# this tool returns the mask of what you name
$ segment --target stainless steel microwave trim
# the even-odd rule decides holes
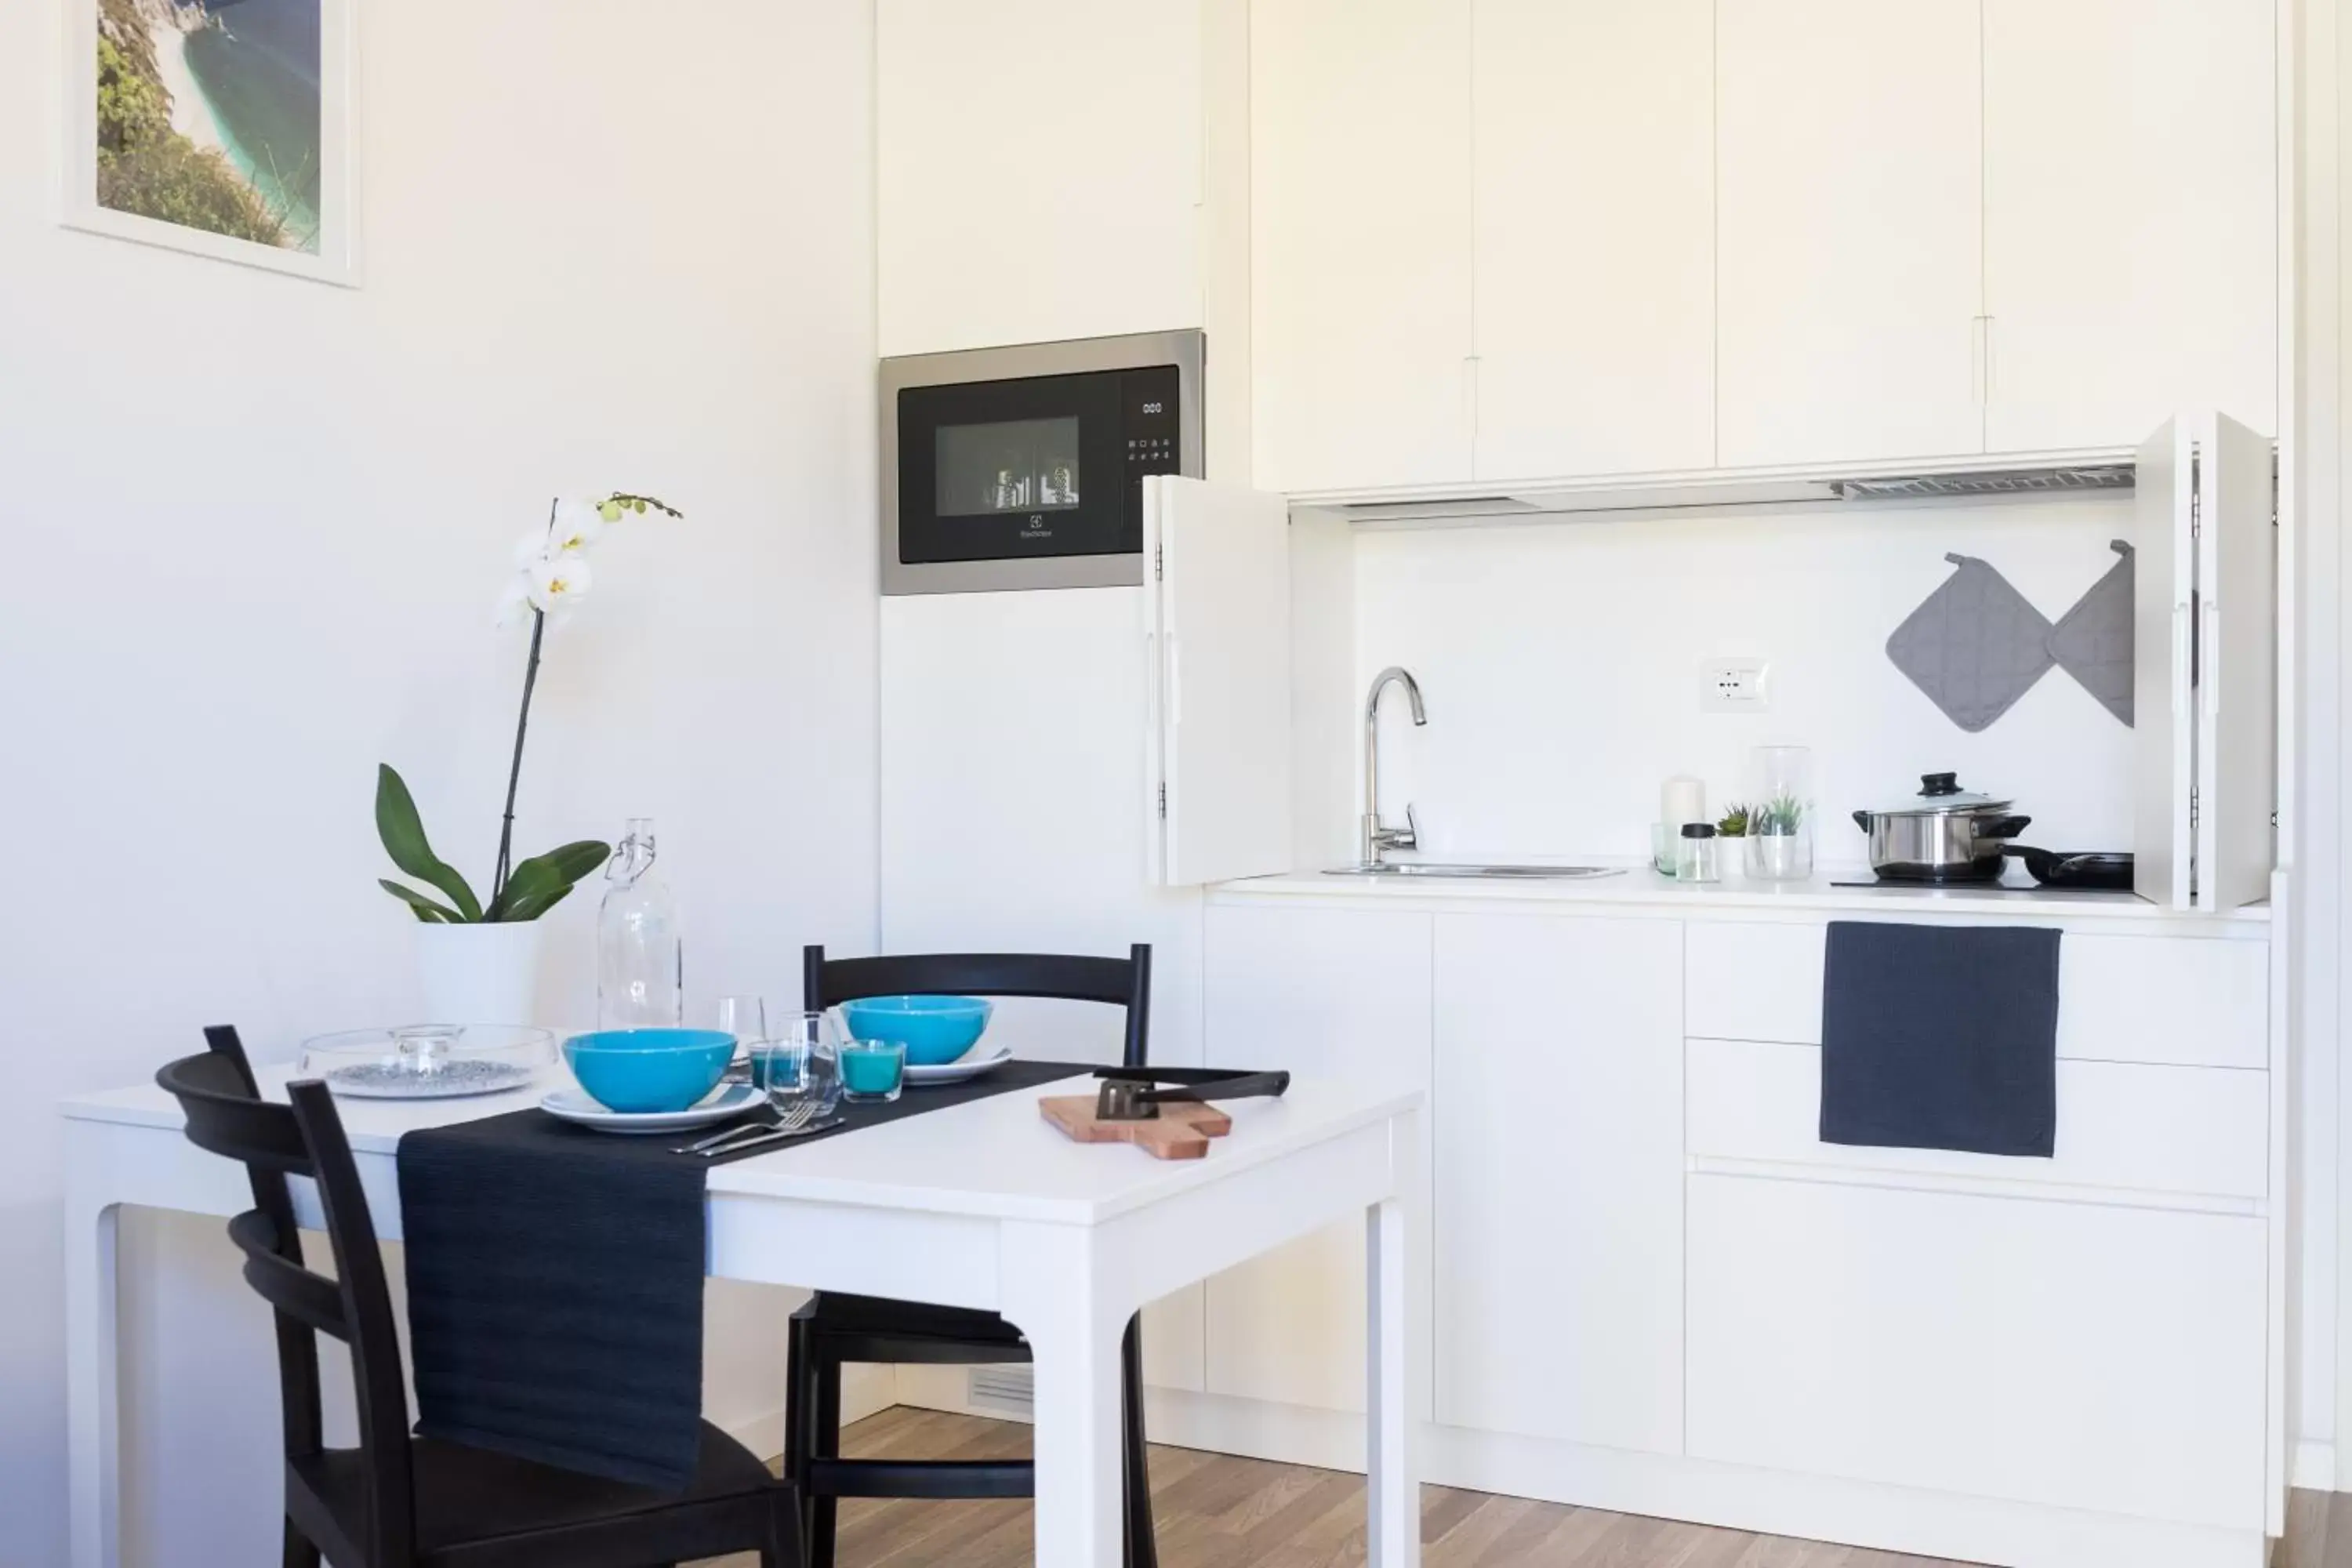
[[[899,560],[898,393],[907,388],[1136,369],[1171,363],[1178,368],[1179,473],[1199,479],[1204,470],[1202,413],[1204,334],[1195,329],[884,358],[880,363],[880,591],[884,595],[1135,585],[1144,582],[1142,556],[1137,553],[908,564]]]

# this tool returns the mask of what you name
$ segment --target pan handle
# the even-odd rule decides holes
[[[1979,824],[1974,835],[1979,839],[1998,838],[2008,839],[2023,831],[2032,820],[2030,816],[2019,815],[2008,816]]]
[[[1868,834],[1871,829],[1872,813],[1866,810],[1856,809],[1852,814],[1852,817],[1858,828]]]

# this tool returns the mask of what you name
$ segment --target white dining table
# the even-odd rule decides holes
[[[1415,1231],[1422,1091],[1395,1082],[1296,1077],[1284,1098],[1231,1102],[1234,1128],[1202,1160],[1160,1161],[1125,1144],[1077,1145],[1041,1117],[1041,1096],[1092,1092],[1087,1078],[1017,1090],[711,1167],[707,1180],[709,1276],[996,1310],[1022,1329],[1034,1358],[1035,1560],[1041,1568],[1107,1568],[1119,1560],[1120,1340],[1125,1323],[1144,1304],[1337,1220],[1360,1215],[1367,1232],[1369,1563],[1371,1568],[1412,1568],[1419,1563],[1418,1494],[1411,1397],[1426,1333],[1409,1298],[1406,1255]],[[68,1342],[71,1536],[74,1568],[116,1568],[120,1560],[116,1216],[125,1205],[227,1216],[251,1206],[244,1169],[187,1142],[176,1101],[151,1083],[66,1101],[66,1291]],[[404,1131],[515,1110],[564,1079],[559,1068],[533,1089],[472,1100],[340,1101],[377,1226],[387,1240],[402,1237],[394,1151]],[[296,1184],[303,1224],[320,1223],[308,1183]],[[286,1068],[261,1072],[264,1095],[282,1097]]]

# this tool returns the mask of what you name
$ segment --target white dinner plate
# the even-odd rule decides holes
[[[628,1113],[609,1110],[578,1088],[551,1091],[539,1101],[541,1109],[562,1120],[600,1131],[631,1134],[666,1133],[704,1127],[744,1114],[764,1102],[767,1096],[753,1085],[740,1082],[723,1085],[699,1103],[682,1111]]]
[[[907,1065],[903,1070],[905,1081],[911,1084],[934,1084],[958,1082],[978,1076],[1012,1058],[1013,1049],[1009,1044],[1000,1043],[992,1051],[968,1056],[948,1063],[929,1066]]]

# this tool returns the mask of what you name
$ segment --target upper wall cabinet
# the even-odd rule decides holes
[[[2131,444],[2178,407],[2210,405],[2268,434],[2276,433],[2276,27],[2273,6],[2263,0],[1984,0],[1985,306],[1988,321],[1987,439],[1994,451]]]
[[[1457,481],[1471,473],[1472,249],[1468,0],[1257,0],[1251,9],[1253,479],[1259,487],[1287,491]]]
[[[1714,0],[1474,0],[1475,337],[1475,477],[1481,479],[1706,468],[1713,462],[1714,247],[1712,114]]]
[[[1198,0],[879,0],[877,9],[878,333],[880,353],[889,355],[1202,326],[1203,316],[1199,226],[1202,173],[1202,15]]]
[[[1980,273],[1979,12],[1976,0],[1719,0],[1717,8],[1717,463],[1727,467],[1971,453],[1983,449],[1978,360]]]

